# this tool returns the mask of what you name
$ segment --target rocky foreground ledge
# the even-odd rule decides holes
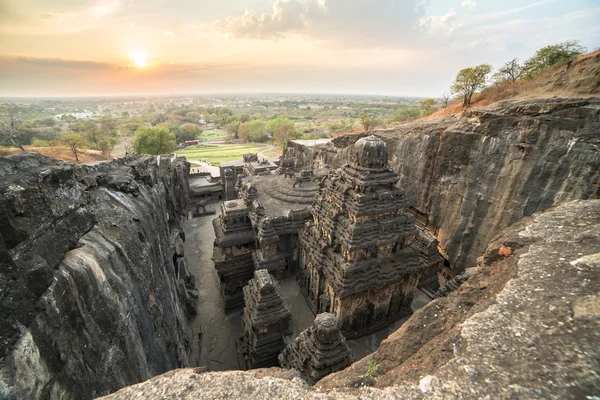
[[[569,202],[517,222],[489,245],[478,266],[467,271],[469,278],[460,288],[446,297],[435,300],[417,312],[396,332],[383,342],[379,350],[345,370],[327,377],[311,388],[290,371],[275,369],[235,372],[205,373],[197,369],[179,369],[123,389],[104,398],[112,400],[137,399],[223,399],[227,398],[286,399],[324,398],[329,399],[406,399],[507,398],[587,398],[600,395],[600,203],[600,199]],[[364,387],[365,382],[376,387]]]

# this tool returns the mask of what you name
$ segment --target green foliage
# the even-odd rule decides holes
[[[86,142],[82,134],[70,131],[67,131],[59,137],[60,142],[69,147],[73,153],[73,154],[78,162],[78,155],[80,150],[86,147]]]
[[[268,134],[266,130],[266,126],[265,122],[261,120],[256,119],[251,121],[247,122],[241,124],[238,131],[238,135],[240,139],[250,142],[265,142],[269,138]]]
[[[41,126],[50,127],[54,127],[57,123],[57,122],[54,118],[48,117],[49,118],[45,118],[39,121],[39,123]]]
[[[368,113],[364,112],[360,114],[359,113],[358,119],[361,125],[364,129],[366,131],[370,129],[373,129],[375,124],[374,121],[374,116],[368,114]]]
[[[492,69],[491,65],[487,64],[482,64],[477,66],[467,68],[460,70],[451,88],[452,92],[457,95],[458,98],[462,99],[463,107],[468,107],[471,103],[472,96],[476,91],[485,88],[486,80]]]
[[[578,41],[566,41],[557,44],[544,47],[540,49],[529,59],[525,62],[524,73],[525,78],[530,79],[540,74],[545,69],[549,67],[564,65],[572,61],[586,52],[585,47],[581,46]]]
[[[368,364],[367,369],[365,373],[359,376],[359,380],[355,384],[355,386],[374,386],[377,380],[377,376],[380,372],[380,368],[378,363],[373,359],[371,359]]]
[[[36,147],[49,147],[50,145],[48,141],[42,139],[34,138],[33,138],[31,142],[31,146]]]
[[[418,107],[399,107],[396,111],[390,118],[390,122],[402,122],[411,121],[416,119],[420,117],[420,111]]]
[[[419,102],[419,108],[422,116],[428,116],[432,114],[436,111],[436,107],[435,106],[436,102],[434,98],[429,98]]]
[[[115,142],[108,137],[104,137],[99,140],[98,145],[99,150],[101,150],[102,154],[106,157],[110,157],[111,153],[114,148]]]
[[[238,131],[241,124],[242,123],[238,121],[234,121],[226,125],[226,131],[228,134],[230,138],[237,139],[238,137]]]
[[[496,84],[500,84],[506,82],[513,83],[521,77],[524,71],[524,66],[519,63],[517,58],[507,62],[494,74],[493,74],[492,78]]]
[[[156,155],[163,154],[167,154],[173,152],[177,147],[175,134],[173,134],[167,127],[155,127],[151,128],[143,127],[136,131],[136,135],[133,141],[133,145],[134,151],[138,154],[152,154]]]
[[[175,133],[177,143],[184,143],[185,141],[189,141],[197,139],[202,133],[202,129],[201,129],[200,125],[191,123],[185,123],[177,128],[174,133]]]
[[[294,138],[298,138],[302,136],[298,131],[297,133],[295,123],[287,118],[278,117],[269,121],[266,126],[267,131],[273,138],[274,142],[285,148],[287,141],[288,141]]]

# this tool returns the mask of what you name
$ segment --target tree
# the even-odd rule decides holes
[[[239,116],[239,121],[243,123],[251,120],[251,116],[248,114],[244,113]]]
[[[97,144],[101,136],[104,136],[101,132],[101,126],[97,123],[93,121],[88,121],[85,125],[85,130],[87,134],[87,139],[90,144],[95,145]]]
[[[460,70],[451,88],[452,92],[456,94],[458,98],[462,99],[463,107],[468,107],[471,103],[472,96],[476,91],[485,87],[487,77],[493,68],[488,64],[482,64],[477,66],[467,68]]]
[[[374,118],[373,116],[369,116],[366,112],[362,112],[364,113],[359,114],[358,118],[365,131],[374,128]]]
[[[258,119],[249,122],[249,128],[248,141],[253,142],[262,142],[267,141],[269,137],[266,130],[266,125],[264,121]]]
[[[420,117],[420,111],[418,107],[400,107],[392,116],[390,120],[392,122],[402,122],[414,120]]]
[[[449,100],[450,100],[450,93],[446,92],[444,92],[442,96],[443,108],[447,108]]]
[[[157,155],[170,153],[174,151],[177,147],[175,134],[165,127],[154,127],[152,128],[144,127],[137,130],[133,143],[134,151],[138,154],[152,154]]]
[[[419,108],[422,116],[428,116],[432,114],[436,111],[435,105],[436,101],[432,98],[428,98],[419,102]]]
[[[68,131],[63,134],[59,137],[60,142],[69,147],[76,159],[76,161],[79,161],[78,157],[79,151],[85,147],[85,139],[81,134],[70,131]]]
[[[183,143],[186,141],[190,141],[196,139],[202,132],[200,125],[191,123],[187,123],[180,126],[175,133],[177,143]]]
[[[496,84],[497,83],[508,82],[513,83],[521,77],[525,68],[519,63],[517,58],[512,60],[505,63],[492,77]]]
[[[125,155],[131,154],[133,151],[133,145],[131,142],[127,141],[123,144],[123,146],[125,151]]]
[[[238,133],[241,123],[238,121],[234,121],[226,125],[226,130],[230,137],[236,139],[238,138]]]
[[[294,122],[286,118],[279,117],[271,120],[267,123],[266,128],[267,132],[273,137],[274,142],[279,144],[283,147],[285,147],[290,133],[296,130]]]
[[[23,117],[21,111],[15,106],[8,106],[0,110],[0,133],[3,139],[9,140],[14,145],[20,148],[24,152],[25,150],[23,146],[23,133],[21,129],[23,121]]]
[[[567,41],[544,47],[540,49],[529,59],[524,63],[525,78],[530,79],[538,75],[546,68],[554,66],[558,66],[567,64],[586,52],[586,48],[580,45],[578,41]]]
[[[104,137],[99,140],[98,146],[101,151],[103,156],[107,157],[111,157],[111,153],[114,148],[114,142],[108,137]]]
[[[244,141],[248,141],[250,129],[250,122],[243,122],[245,123],[241,123],[238,129],[238,138]]]

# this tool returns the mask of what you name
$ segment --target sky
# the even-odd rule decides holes
[[[431,97],[439,97],[448,90],[457,72],[462,68],[484,63],[497,67],[514,58],[525,60],[541,47],[567,40],[577,40],[591,51],[600,47],[600,0],[270,0],[0,0],[0,96],[75,96],[232,93],[289,93],[368,94]]]

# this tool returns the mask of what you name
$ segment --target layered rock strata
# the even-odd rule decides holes
[[[312,326],[304,331],[290,344],[284,350],[279,357],[280,364],[284,367],[297,370],[309,383],[313,384],[329,374],[344,369],[352,363],[353,359],[352,353],[344,337],[340,331],[335,315],[327,313],[318,314]]]
[[[387,166],[387,150],[385,142],[373,135],[358,141],[349,153],[348,162],[341,168],[329,174],[321,183],[321,188],[312,209],[313,219],[300,235],[301,256],[298,277],[301,285],[314,312],[332,312],[339,319],[342,332],[348,337],[364,334],[378,329],[412,312],[411,305],[420,274],[431,266],[421,263],[419,251],[411,246],[417,231],[412,214],[406,212],[408,205],[402,189],[395,186],[400,177]]]
[[[241,343],[241,350],[247,369],[278,366],[278,355],[285,348],[284,337],[290,334],[291,313],[285,302],[277,281],[270,275],[268,271],[263,269],[255,272],[254,277],[244,289],[245,306],[242,320],[244,333]]]
[[[191,301],[188,293],[193,283],[184,269],[182,225],[187,206],[189,166],[184,159],[152,156],[133,157],[90,164],[64,163],[32,152],[0,158],[0,290],[1,301],[0,338],[2,345],[0,372],[0,398],[86,399],[104,394],[186,364],[187,326],[183,303]]]

